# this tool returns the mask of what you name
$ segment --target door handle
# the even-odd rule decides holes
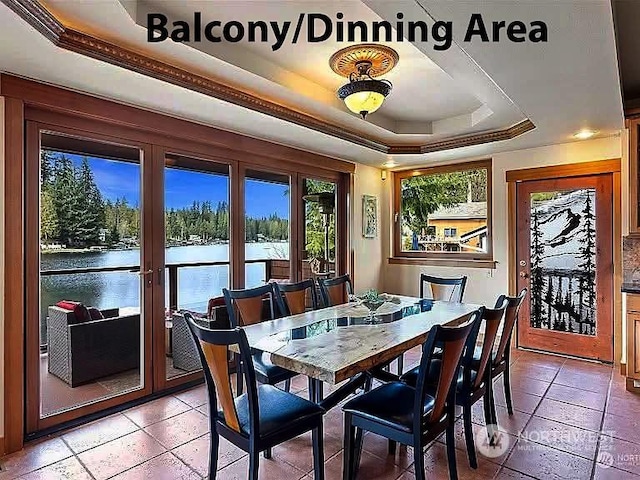
[[[520,277],[524,279],[524,278],[528,278],[528,274],[526,272],[522,271],[519,274]]]
[[[153,274],[154,272],[154,270],[150,269],[151,270],[142,271],[142,270],[137,272],[138,275],[143,276],[141,275],[146,275]]]

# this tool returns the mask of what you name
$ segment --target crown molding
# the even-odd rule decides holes
[[[58,47],[127,69],[146,76],[194,91],[292,123],[296,124],[327,135],[386,154],[420,154],[512,139],[535,128],[534,124],[528,119],[510,127],[476,134],[464,135],[432,142],[417,144],[389,145],[382,140],[360,131],[347,130],[344,126],[335,125],[325,120],[263,98],[252,92],[248,92],[204,76],[198,75],[148,56],[89,35],[66,26],[50,12],[38,0],[0,0],[32,27]]]
[[[451,138],[419,146],[410,145],[408,146],[390,146],[388,154],[422,154],[445,150],[453,149],[494,142],[513,139],[537,127],[528,119],[527,119],[505,129]]]

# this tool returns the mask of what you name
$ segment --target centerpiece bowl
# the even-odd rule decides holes
[[[357,297],[360,304],[367,308],[369,312],[368,320],[373,321],[375,318],[375,314],[382,305],[387,302],[391,302],[398,303],[396,298],[390,296],[385,294],[378,293],[375,289],[372,289]]]

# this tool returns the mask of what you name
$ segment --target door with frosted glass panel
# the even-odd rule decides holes
[[[520,313],[518,328],[518,342],[520,346],[558,353],[606,361],[613,360],[613,242],[613,203],[611,174],[522,182],[517,184],[517,272],[519,289],[526,287],[530,291]]]

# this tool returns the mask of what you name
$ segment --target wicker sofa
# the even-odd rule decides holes
[[[48,371],[73,387],[113,374],[140,367],[140,314],[119,315],[120,309],[102,310],[103,319],[86,321],[77,323],[73,311],[56,306],[49,306],[48,311],[47,327],[48,347]]]
[[[172,332],[172,347],[173,365],[175,368],[189,372],[197,371],[202,369],[201,361],[195,345],[194,340],[187,324],[182,311],[177,311],[172,316],[173,323]],[[194,319],[204,327],[215,329],[222,329],[229,328],[229,318],[225,306],[214,305],[209,307],[206,319],[202,314],[191,312],[194,316]]]

